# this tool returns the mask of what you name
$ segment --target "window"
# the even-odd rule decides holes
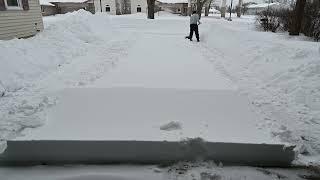
[[[16,10],[16,9],[18,10],[22,9],[22,6],[20,0],[4,0],[6,9],[11,10],[9,9],[13,10],[11,9]]]
[[[141,12],[141,7],[137,7],[137,12]]]
[[[106,12],[110,12],[111,10],[109,6],[110,5],[106,5]]]
[[[7,6],[11,6],[16,7],[14,6],[18,7],[19,5],[18,0],[7,0]]]

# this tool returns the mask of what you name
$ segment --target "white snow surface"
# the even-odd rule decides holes
[[[220,180],[264,180],[279,179],[304,180],[303,176],[312,176],[316,177],[315,173],[307,170],[299,169],[256,168],[252,167],[238,167],[234,166],[228,167],[219,166],[212,162],[201,162],[195,163],[182,162],[166,167],[146,166],[120,165],[113,165],[97,166],[93,165],[63,166],[45,166],[23,167],[0,167],[0,179],[11,180],[89,180]]]
[[[0,51],[2,54],[0,58],[0,81],[1,93],[5,88],[5,95],[0,98],[0,123],[1,127],[0,132],[1,139],[12,139],[22,130],[28,127],[38,127],[44,123],[46,115],[44,109],[55,104],[55,97],[50,95],[51,92],[67,87],[76,87],[91,83],[102,76],[120,57],[125,56],[125,50],[133,43],[126,40],[132,35],[129,32],[120,36],[110,28],[111,21],[109,17],[101,14],[93,15],[86,11],[81,11],[73,13],[44,18],[45,28],[44,32],[40,33],[36,36],[28,39],[15,39],[7,41],[0,41]]]
[[[185,89],[151,88],[113,87],[115,88],[77,88],[63,90],[60,94],[59,101],[56,106],[49,111],[47,122],[43,127],[22,132],[27,135],[18,138],[18,140],[89,140],[124,141],[173,141],[177,142],[192,138],[201,138],[206,141],[211,142],[221,142],[254,143],[258,144],[267,143],[269,144],[280,143],[273,140],[267,131],[259,130],[256,126],[259,117],[251,111],[246,98],[239,95],[235,91],[229,90],[191,90]],[[175,121],[167,122],[171,119],[175,119]]]
[[[12,139],[20,135],[22,129],[38,127],[45,123],[47,108],[56,105],[58,98],[55,93],[62,89],[70,87],[110,87],[110,84],[118,86],[143,86],[155,88],[215,89],[238,89],[240,94],[247,97],[250,102],[250,107],[261,116],[261,120],[255,124],[260,129],[270,133],[276,139],[284,143],[296,144],[300,153],[297,163],[307,163],[320,164],[320,52],[319,43],[313,42],[304,37],[290,37],[285,33],[276,34],[256,31],[253,16],[244,16],[231,22],[215,17],[203,18],[200,28],[201,39],[200,43],[184,41],[183,37],[188,33],[188,17],[168,16],[156,16],[156,20],[146,20],[145,14],[130,15],[116,17],[98,13],[94,15],[84,11],[79,11],[73,13],[44,18],[45,31],[32,38],[26,39],[15,39],[7,41],[0,41],[0,92],[5,92],[3,97],[0,97],[0,133],[1,139]],[[181,64],[170,63],[170,59],[179,59]],[[209,64],[197,63],[191,59],[210,62]],[[156,58],[160,61],[147,61]],[[184,71],[186,65],[190,71]],[[211,67],[213,73],[207,73]],[[140,64],[133,61],[141,61]],[[202,74],[201,69],[206,70]]]

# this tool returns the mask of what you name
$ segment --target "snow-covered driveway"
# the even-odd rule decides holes
[[[92,89],[81,91],[75,89],[62,92],[61,106],[49,114],[47,124],[37,130],[33,130],[24,137],[18,138],[25,140],[33,139],[104,140],[121,140],[178,141],[188,138],[201,137],[208,141],[225,142],[264,143],[274,143],[268,134],[258,129],[256,125],[260,117],[250,111],[247,99],[238,96],[237,87],[225,75],[221,74],[207,58],[201,43],[188,41],[184,37],[188,31],[188,17],[161,17],[155,20],[145,20],[145,16],[113,16],[110,21],[119,34],[125,36],[132,35],[129,40],[134,41],[133,45],[125,51],[127,55],[122,57],[105,75],[87,86]],[[170,133],[161,130],[160,126],[171,121],[181,123],[182,128]],[[115,88],[123,88],[115,89],[95,90],[94,88]],[[234,125],[238,127],[231,134],[230,132]],[[130,128],[126,128],[125,124],[130,124]],[[58,128],[60,133],[54,134]],[[140,88],[152,88],[150,89],[138,89]],[[209,27],[204,25],[204,29]]]
[[[128,56],[122,59],[110,73],[93,84],[94,87],[100,87],[129,86],[151,88],[176,88],[199,89],[235,89],[234,85],[225,77],[215,70],[211,62],[206,59],[201,49],[200,43],[196,42],[191,42],[183,38],[188,33],[188,19],[179,17],[168,19],[164,18],[146,21],[141,21],[124,17],[115,17],[114,20],[128,25],[124,28],[120,28],[128,32],[132,31],[136,32],[136,42],[128,52]]]
[[[45,124],[47,108],[57,104],[56,92],[65,88],[73,88],[86,87],[100,88],[126,86],[157,88],[201,89],[212,90],[236,90],[245,97],[249,98],[250,105],[261,117],[259,122],[251,125],[273,135],[275,139],[287,143],[297,144],[300,152],[307,156],[301,156],[303,162],[314,162],[319,163],[320,102],[319,75],[319,45],[313,42],[305,41],[300,38],[295,39],[289,38],[284,34],[274,34],[255,31],[252,17],[244,17],[230,22],[214,18],[204,18],[200,29],[201,43],[187,41],[183,38],[188,32],[188,18],[169,15],[162,15],[154,20],[146,20],[144,14],[121,16],[107,16],[103,14],[92,15],[81,11],[74,13],[45,19],[46,25],[45,31],[33,38],[21,40],[0,41],[1,62],[0,71],[0,96],[4,93],[0,100],[0,133],[1,139],[11,139],[25,133],[25,128],[35,128]]]

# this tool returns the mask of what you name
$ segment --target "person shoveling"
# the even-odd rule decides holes
[[[190,17],[190,32],[189,36],[186,36],[185,38],[190,40],[191,41],[192,41],[193,33],[194,31],[198,42],[200,41],[199,34],[198,25],[200,25],[201,24],[199,15],[195,12],[197,11],[193,11],[192,15]]]

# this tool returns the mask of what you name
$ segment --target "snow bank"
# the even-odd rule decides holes
[[[257,32],[253,30],[253,19],[251,22],[245,19],[234,19],[234,22],[216,21],[206,36],[206,46],[211,52],[211,56],[210,60],[216,64],[217,69],[239,85],[242,93],[247,94],[256,111],[258,111],[264,116],[264,120],[259,126],[264,129],[269,129],[275,138],[279,138],[283,142],[287,142],[297,144],[299,152],[305,155],[318,156],[320,151],[320,54],[319,43],[306,41],[299,39],[292,39],[285,34],[277,34],[261,32]],[[220,26],[225,28],[216,28]]]
[[[53,99],[48,97],[44,94],[56,88],[51,81],[44,79],[62,70],[62,66],[70,64],[74,61],[83,61],[91,59],[79,59],[99,47],[108,42],[111,35],[109,17],[105,15],[99,14],[94,15],[84,10],[71,13],[47,18],[49,19],[44,18],[45,30],[34,37],[27,39],[15,39],[7,41],[0,41],[0,100],[0,123],[1,127],[0,134],[0,139],[10,139],[18,132],[28,127],[37,127],[43,124],[45,117],[43,110],[55,103]],[[100,63],[100,69],[103,67]],[[61,77],[60,81],[64,81]],[[96,74],[91,75],[96,77]]]
[[[175,130],[179,130],[182,129],[182,124],[180,122],[176,121],[172,121],[170,122],[165,124],[161,126],[160,125],[160,130],[169,131]]]
[[[47,24],[45,30],[34,38],[28,39],[16,39],[8,41],[0,41],[0,54],[1,52],[0,63],[4,65],[0,67],[0,78],[5,88],[9,91],[16,91],[30,84],[33,80],[43,76],[56,69],[62,64],[71,61],[75,57],[84,55],[91,42],[98,41],[101,37],[106,38],[110,35],[107,28],[109,24],[108,17],[99,15],[94,16],[89,12],[82,10],[68,14],[64,16],[61,15],[56,17],[56,23]]]

